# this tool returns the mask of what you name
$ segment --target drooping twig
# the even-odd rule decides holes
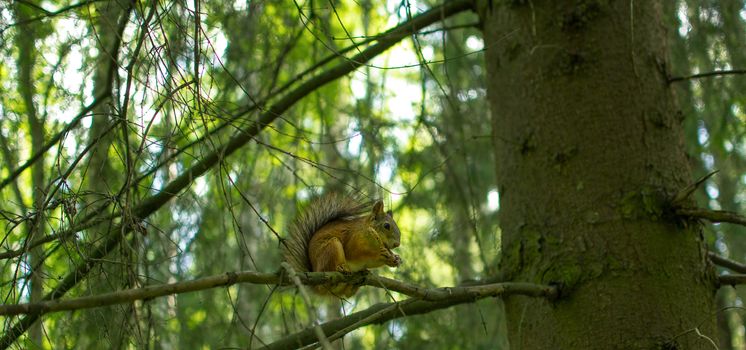
[[[312,327],[317,338],[322,347],[326,350],[331,350],[331,344],[330,342],[321,328],[318,322],[317,316],[317,312],[313,306],[311,299],[296,272],[287,262],[283,262],[281,266],[287,273],[292,282],[295,284],[299,291],[306,307],[307,312],[312,319]]]

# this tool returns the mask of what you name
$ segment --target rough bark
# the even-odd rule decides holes
[[[515,296],[505,300],[512,349],[653,349],[668,345],[683,349],[713,348],[710,342],[692,332],[679,335],[698,326],[702,333],[713,337],[713,273],[705,258],[705,248],[697,222],[684,222],[668,214],[665,200],[692,181],[684,152],[682,122],[663,69],[666,49],[659,2],[651,1],[481,1],[478,8],[484,25],[489,98],[492,110],[495,160],[500,195],[503,257],[501,269],[514,280],[558,284],[562,293],[557,301],[537,301]]]

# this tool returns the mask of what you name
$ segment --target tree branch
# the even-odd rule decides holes
[[[727,285],[736,286],[734,285],[746,284],[746,274],[728,274],[726,275],[718,276],[718,281],[720,285],[720,286]]]
[[[746,273],[746,265],[720,256],[712,252],[708,252],[708,256],[711,261],[716,265],[729,269],[736,272],[742,273]]]
[[[732,212],[720,210],[712,210],[696,208],[679,208],[675,210],[678,215],[698,218],[707,220],[714,223],[726,222],[746,226],[746,217],[740,215]]]
[[[746,70],[740,69],[736,69],[734,70],[721,70],[703,73],[696,74],[687,76],[677,77],[671,77],[668,79],[668,83],[687,80],[703,78],[720,76],[729,75],[733,75],[746,74]]]
[[[376,304],[368,309],[357,312],[336,320],[330,321],[320,325],[325,334],[333,334],[330,339],[336,339],[358,328],[372,324],[380,324],[393,319],[420,314],[428,313],[437,310],[460,304],[473,302],[488,297],[502,297],[510,295],[523,295],[535,297],[545,297],[552,298],[557,295],[556,287],[536,285],[525,283],[496,283],[487,285],[468,287],[458,287],[463,289],[455,290],[446,298],[434,301],[429,301],[413,298],[398,302]],[[317,339],[312,329],[307,329],[283,338],[260,349],[294,349],[315,343]]]
[[[262,273],[254,271],[244,271],[240,272],[227,272],[223,274],[188,281],[135,288],[97,295],[70,299],[59,299],[33,303],[0,305],[0,316],[9,316],[23,314],[35,314],[40,315],[53,312],[86,309],[133,302],[137,300],[146,300],[169,295],[186,293],[241,283],[276,285],[294,285],[292,278],[283,271],[275,273]],[[440,288],[424,288],[405,282],[379,276],[366,272],[344,274],[337,272],[306,272],[296,273],[299,282],[305,285],[312,285],[346,283],[371,286],[401,293],[421,300],[434,301],[447,300],[459,295],[472,297],[477,299],[509,291],[513,293],[538,297],[556,298],[557,294],[555,287],[527,283],[511,282],[475,284]]]
[[[97,2],[109,1],[107,0],[88,0],[66,6],[54,11],[47,10],[37,5],[33,4],[28,1],[18,1],[28,6],[35,8],[40,11],[44,13],[43,15],[9,24],[4,28],[0,29],[0,35],[6,30],[12,27],[37,21],[57,16],[66,12],[72,10]]]
[[[59,142],[61,138],[78,125],[78,123],[92,111],[96,107],[107,100],[110,95],[110,91],[108,89],[107,92],[99,96],[95,97],[93,102],[84,108],[59,132],[42,147],[39,152],[36,153],[19,167],[11,172],[7,177],[0,181],[0,189],[2,189],[13,181],[45,154],[45,153]]]
[[[291,266],[286,261],[281,264],[282,267],[296,286],[305,304],[306,310],[313,320],[311,328],[312,327],[317,338],[320,344],[324,350],[331,350],[332,348],[331,343],[321,328],[316,318],[317,312],[312,303],[309,295],[297,274]]]

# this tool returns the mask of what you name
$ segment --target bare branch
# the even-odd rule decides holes
[[[37,21],[56,16],[75,9],[80,8],[93,3],[98,2],[109,1],[107,0],[88,0],[66,6],[54,11],[50,11],[45,9],[40,6],[33,4],[28,1],[18,1],[24,4],[34,8],[44,13],[44,14],[36,17],[21,21],[9,24],[4,28],[0,29],[0,35],[6,30],[12,27]]]
[[[729,285],[733,286],[742,284],[746,284],[746,274],[728,274],[726,275],[718,276],[718,281],[721,286],[725,285]]]
[[[746,217],[732,212],[720,210],[712,210],[696,208],[680,208],[675,211],[678,215],[698,218],[707,220],[714,223],[726,222],[746,226]]]
[[[146,300],[169,295],[186,293],[241,283],[276,285],[291,285],[300,283],[310,285],[346,283],[371,286],[397,292],[419,299],[431,301],[447,300],[456,296],[469,296],[475,299],[498,295],[507,291],[511,293],[540,297],[554,298],[558,295],[555,287],[527,283],[509,282],[495,283],[491,281],[487,283],[438,288],[424,288],[406,282],[390,279],[366,272],[347,274],[335,272],[303,272],[295,274],[298,280],[296,283],[287,273],[262,273],[254,271],[242,271],[240,272],[227,272],[223,274],[188,281],[166,284],[154,285],[91,296],[69,299],[56,299],[35,303],[0,305],[0,315],[5,316],[24,314],[33,314],[40,315],[53,312],[93,308],[132,302],[139,300]]]
[[[708,252],[708,256],[711,261],[716,265],[729,269],[736,272],[742,273],[746,273],[746,265],[720,256],[712,252]]]
[[[678,207],[688,198],[690,197],[693,192],[697,189],[707,180],[714,175],[720,171],[718,170],[714,170],[699,179],[695,182],[682,189],[676,194],[671,202],[673,206]]]
[[[728,75],[735,75],[746,74],[746,70],[740,69],[736,69],[734,70],[721,70],[703,73],[696,74],[687,76],[677,77],[672,77],[668,79],[668,83],[687,80],[703,78],[714,77]]]
[[[46,153],[50,149],[59,142],[61,138],[78,125],[78,123],[92,111],[96,107],[107,100],[110,95],[110,90],[107,89],[107,93],[96,97],[92,103],[85,107],[68,124],[42,147],[40,151],[36,153],[23,164],[19,167],[11,172],[12,173],[0,182],[0,189],[2,189],[17,178],[22,173],[32,165]]]
[[[305,304],[307,312],[314,317],[316,317],[317,313],[312,303],[309,295],[297,274],[293,268],[287,262],[283,262],[281,265],[298,289]],[[331,350],[332,346],[329,340],[319,325],[317,319],[312,320],[312,327],[321,346],[326,350]]]
[[[353,330],[371,324],[380,324],[393,319],[420,314],[428,313],[437,310],[460,304],[473,302],[488,297],[501,297],[518,294],[536,297],[543,297],[554,298],[557,293],[556,287],[522,283],[513,283],[507,282],[479,286],[454,288],[452,293],[446,298],[434,301],[429,301],[413,298],[398,302],[376,304],[368,309],[357,312],[336,320],[330,321],[320,325],[325,334],[333,334],[331,338],[336,339]],[[281,339],[261,349],[293,349],[316,343],[316,337],[310,328]]]

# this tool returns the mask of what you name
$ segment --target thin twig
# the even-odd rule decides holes
[[[746,74],[746,70],[740,69],[735,69],[733,70],[721,70],[703,73],[695,74],[687,76],[675,77],[671,77],[668,79],[668,83],[687,80],[703,78],[714,77],[728,75],[735,75]]]
[[[91,111],[100,104],[108,100],[110,93],[108,89],[107,92],[96,97],[92,103],[85,107],[66,126],[46,143],[43,147],[22,165],[14,170],[4,179],[0,183],[0,189],[2,189],[17,178],[22,173],[44,155],[45,153],[59,142],[61,138],[78,125],[78,124],[84,117],[88,116]]]
[[[305,287],[295,271],[287,262],[283,262],[281,265],[288,274],[290,278],[296,286],[304,302],[309,317],[313,318],[312,323],[314,332],[319,341],[319,344],[326,350],[331,350],[331,344],[324,333],[319,324],[317,316],[317,312],[313,306],[311,299]]]
[[[708,179],[718,172],[720,170],[715,170],[702,177],[692,184],[689,185],[681,190],[676,194],[671,202],[673,206],[679,206],[686,199]]]
[[[746,217],[736,213],[722,210],[712,210],[697,208],[680,208],[675,210],[678,215],[699,218],[715,223],[726,222],[746,226]]]
[[[43,12],[44,14],[39,16],[28,19],[21,21],[8,24],[5,28],[0,29],[0,35],[6,30],[12,27],[37,21],[57,16],[66,12],[91,4],[98,2],[109,1],[107,0],[88,0],[66,6],[54,11],[47,10],[37,5],[31,3],[27,1],[23,1],[22,3],[33,7]]]

